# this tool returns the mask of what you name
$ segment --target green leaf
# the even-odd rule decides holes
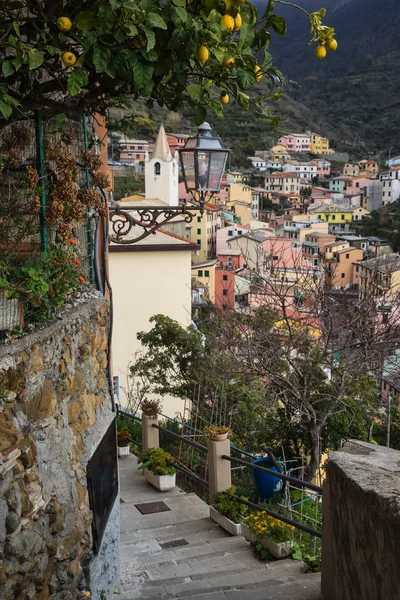
[[[240,29],[240,33],[239,42],[238,46],[239,50],[243,48],[249,47],[252,45],[254,38],[254,30],[253,26],[247,23],[244,23]]]
[[[251,16],[249,21],[252,26],[256,25],[258,16],[258,12],[256,7],[253,4],[249,3],[248,6],[249,11]]]
[[[155,47],[156,43],[156,39],[155,34],[153,30],[148,28],[144,28],[144,31],[147,39],[146,50],[149,51],[153,49]]]
[[[190,96],[192,99],[198,101],[196,102],[201,102],[203,98],[205,89],[202,85],[196,84],[192,83],[194,84],[189,84],[187,87],[187,91]]]
[[[58,114],[52,121],[52,126],[55,131],[60,131],[64,125],[66,117],[66,115],[62,113],[60,114]]]
[[[29,69],[31,70],[35,69],[39,67],[43,64],[44,60],[44,56],[43,53],[33,48],[34,49],[30,49],[29,54]]]
[[[167,26],[163,18],[157,13],[153,12],[149,12],[147,15],[147,21],[154,27],[156,27],[167,30]]]
[[[275,0],[268,0],[267,8],[266,9],[264,14],[262,18],[263,20],[267,18],[273,11],[275,7]]]
[[[85,11],[78,13],[75,19],[75,23],[78,29],[83,31],[87,31],[93,28],[96,24],[97,20],[97,16],[93,12],[89,11]]]
[[[99,43],[96,43],[93,48],[93,62],[97,72],[101,73],[102,72],[106,72],[109,64],[111,60],[111,52],[109,48]]]
[[[272,28],[278,35],[283,36],[286,34],[287,30],[287,25],[285,20],[281,17],[277,15],[270,15],[267,20],[266,25],[268,27],[272,27]]]
[[[12,107],[8,104],[2,101],[0,101],[0,112],[5,119],[7,119],[11,116],[12,112]]]
[[[170,69],[166,75],[165,75],[161,81],[161,84],[165,84],[166,83],[171,79],[172,75],[172,69]]]
[[[244,69],[238,69],[237,74],[238,83],[241,89],[243,90],[247,90],[254,86],[256,82],[256,77],[254,72],[251,72]]]
[[[184,7],[185,5],[185,4],[184,0],[172,0],[173,4],[176,6],[180,6]]]
[[[158,54],[157,52],[154,48],[148,51],[147,50],[142,52],[143,55],[145,59],[151,62],[155,62],[158,61]]]
[[[171,49],[177,49],[175,50],[181,49],[182,44],[186,42],[187,37],[187,33],[183,28],[179,27],[173,31],[168,47]]]
[[[67,87],[68,91],[71,96],[76,96],[81,90],[84,86],[88,84],[88,75],[83,69],[79,68],[73,70],[69,76],[67,82]]]
[[[224,116],[223,111],[223,107],[221,103],[217,101],[211,101],[208,105],[212,108],[217,115],[218,117],[222,119]]]
[[[218,48],[214,48],[213,51],[213,53],[217,60],[221,62],[224,60],[227,54],[227,53],[222,50]]]
[[[4,60],[2,64],[2,72],[5,78],[6,77],[7,77],[13,73],[14,73],[15,69],[13,64],[11,60]]]
[[[172,19],[175,25],[178,25],[186,23],[187,19],[187,12],[183,7],[177,6],[179,7],[174,7],[172,10]]]
[[[240,107],[244,110],[248,110],[249,108],[249,96],[239,91],[237,96],[237,100]]]
[[[195,112],[194,121],[197,126],[201,125],[206,119],[207,115],[207,112],[204,106],[197,106]]]
[[[124,27],[127,34],[132,37],[136,36],[138,34],[138,30],[136,26],[132,24],[126,24]]]
[[[127,49],[123,49],[117,56],[115,61],[118,69],[122,71],[131,71],[135,65],[138,61],[138,57],[134,51]]]
[[[16,71],[18,71],[21,66],[22,66],[22,62],[18,59],[14,59],[13,58],[12,63]]]
[[[13,27],[15,32],[19,39],[20,38],[21,38],[20,28],[18,23],[15,20],[13,23]]]
[[[151,81],[154,69],[154,65],[144,61],[139,60],[133,68],[134,81],[136,89],[143,89]]]

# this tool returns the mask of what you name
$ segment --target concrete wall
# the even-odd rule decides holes
[[[324,516],[322,589],[325,600],[377,600],[400,598],[399,556],[400,522],[400,452],[364,442],[353,441],[345,444],[343,451],[329,454],[328,473],[328,487],[324,488],[324,509],[329,505],[330,526],[325,512]],[[325,490],[330,490],[329,497],[325,494]],[[330,537],[331,545],[326,545]]]
[[[128,371],[128,364],[134,362],[135,353],[142,351],[142,347],[136,336],[139,331],[149,331],[151,327],[150,318],[157,314],[166,315],[185,326],[191,322],[191,252],[187,250],[181,251],[130,251],[133,246],[125,252],[110,252],[109,257],[111,283],[113,290],[114,317],[113,336],[113,375],[120,375],[120,386],[126,389],[126,375]],[[183,400],[168,398],[163,400],[164,413],[173,417],[175,412],[183,409]],[[121,393],[121,404],[126,405],[125,393]]]
[[[119,496],[115,502],[113,515],[98,555],[94,556],[92,550],[92,521],[87,488],[86,470],[87,464],[114,418],[106,376],[108,321],[108,303],[94,292],[88,298],[81,297],[73,309],[65,310],[60,319],[0,349],[0,600],[49,600],[78,600],[86,591],[99,593],[104,590],[108,599],[118,582],[119,564],[119,536],[117,523],[119,506]]]

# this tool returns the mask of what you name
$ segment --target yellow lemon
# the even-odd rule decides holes
[[[222,104],[228,104],[229,102],[229,95],[225,92],[226,93],[222,93],[220,97],[220,100]]]
[[[325,47],[320,45],[316,49],[316,57],[321,60],[325,58],[327,54],[327,51]]]
[[[235,22],[232,16],[228,15],[224,15],[221,20],[221,29],[226,29],[227,32],[231,32],[233,31],[235,26]]]
[[[338,47],[338,42],[334,39],[332,38],[327,42],[326,47],[329,51],[336,51]]]
[[[198,58],[200,62],[205,63],[209,58],[209,51],[207,47],[203,45],[199,47],[197,53],[197,58]]]
[[[226,59],[223,61],[223,65],[225,68],[229,68],[230,67],[234,64],[235,60],[233,57],[229,57],[231,58]]]
[[[240,14],[238,13],[236,17],[234,19],[234,29],[235,31],[239,30],[242,24],[242,18]]]
[[[76,62],[76,56],[71,52],[65,52],[62,56],[62,62],[63,62],[65,66],[69,67],[73,66]]]
[[[260,69],[262,68],[258,65],[257,64],[254,68],[254,71],[256,75],[256,80],[257,82],[261,80],[263,75],[263,73],[258,71],[262,70]]]
[[[57,19],[57,25],[60,31],[65,32],[69,31],[72,27],[72,23],[70,19],[67,17],[61,17]]]

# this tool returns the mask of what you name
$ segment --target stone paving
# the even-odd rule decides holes
[[[301,574],[302,563],[289,559],[266,563],[260,562],[253,554],[249,543],[242,536],[232,537],[209,518],[209,508],[197,495],[183,493],[177,488],[169,492],[160,493],[145,480],[142,472],[138,471],[135,457],[131,455],[120,462],[121,496],[121,585],[113,600],[158,599],[229,600],[316,600],[320,598],[320,574]],[[142,515],[134,504],[161,500],[169,507],[171,511],[154,514]],[[163,549],[162,544],[171,542],[186,544]]]

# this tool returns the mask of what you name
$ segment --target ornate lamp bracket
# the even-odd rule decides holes
[[[152,234],[155,234],[158,230],[178,216],[183,217],[186,223],[192,223],[195,216],[203,214],[205,209],[202,202],[199,207],[189,207],[185,204],[177,206],[163,207],[138,207],[133,205],[120,207],[122,206],[118,204],[109,205],[109,218],[110,222],[109,235],[109,241],[117,244],[126,245],[134,244],[147,237]],[[144,231],[138,237],[130,237],[129,234],[138,230],[133,228],[138,228]]]

